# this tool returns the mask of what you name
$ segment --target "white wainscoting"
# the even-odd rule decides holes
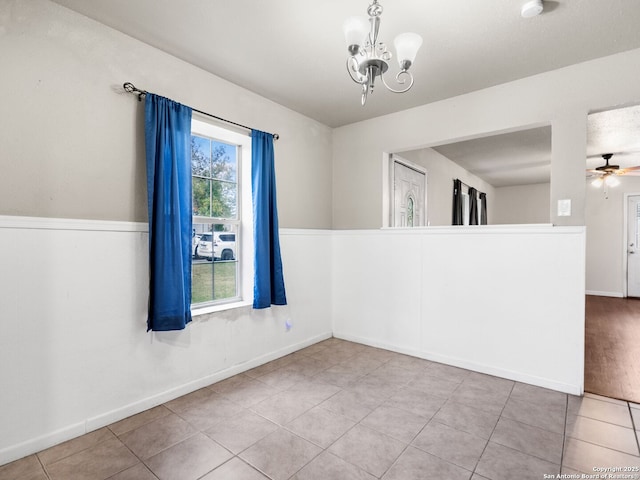
[[[0,465],[103,426],[214,382],[249,369],[331,336],[331,232],[309,230],[283,230],[280,235],[289,306],[256,311],[246,307],[197,317],[183,332],[146,333],[148,239],[146,224],[21,217],[0,217],[0,426]]]
[[[333,326],[334,336],[573,394],[583,394],[584,359],[585,227],[521,226],[481,226],[477,227],[434,227],[413,230],[335,231],[333,237]]]

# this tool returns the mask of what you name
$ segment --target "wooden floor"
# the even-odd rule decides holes
[[[585,381],[585,391],[614,398],[640,403],[640,299],[586,296]]]

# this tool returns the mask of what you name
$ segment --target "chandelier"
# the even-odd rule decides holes
[[[347,43],[349,54],[346,65],[352,80],[362,86],[361,104],[365,105],[368,95],[373,93],[375,81],[378,76],[387,89],[395,93],[405,93],[413,86],[414,80],[409,70],[423,41],[420,35],[413,33],[402,33],[393,40],[400,69],[395,78],[396,83],[402,87],[396,90],[387,84],[384,75],[389,67],[388,61],[393,57],[383,42],[378,42],[378,36],[380,25],[380,19],[383,9],[377,0],[373,0],[367,10],[369,17],[369,26],[364,18],[358,17],[350,17],[344,23],[343,27]]]

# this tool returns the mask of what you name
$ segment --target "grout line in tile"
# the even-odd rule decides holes
[[[631,403],[627,401],[627,403],[629,414],[631,418],[631,422],[634,433],[636,440],[636,446],[638,447],[638,451],[640,454],[640,442],[638,438],[638,431],[636,427],[634,417],[632,411]]]
[[[475,464],[472,472],[475,474],[478,466],[489,444],[497,426],[503,413],[507,403],[509,399],[510,399],[516,384],[515,381],[510,390],[506,401],[498,417],[498,420],[494,426],[491,433],[488,438],[483,450]],[[522,453],[524,452],[519,452]]]
[[[567,428],[569,412],[568,411],[569,396],[567,395],[566,394],[565,401],[565,420],[564,424],[563,437],[561,453],[561,459],[560,463],[561,467],[561,472],[563,466],[565,450],[565,447],[567,439]]]

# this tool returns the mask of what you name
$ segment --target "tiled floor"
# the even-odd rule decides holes
[[[594,467],[640,468],[637,426],[640,426],[640,405],[589,395],[581,398],[331,338],[293,354],[172,401],[89,434],[1,467],[0,480],[74,480],[78,479],[111,480],[288,480],[430,480],[490,480],[555,478],[556,474],[594,474]]]

